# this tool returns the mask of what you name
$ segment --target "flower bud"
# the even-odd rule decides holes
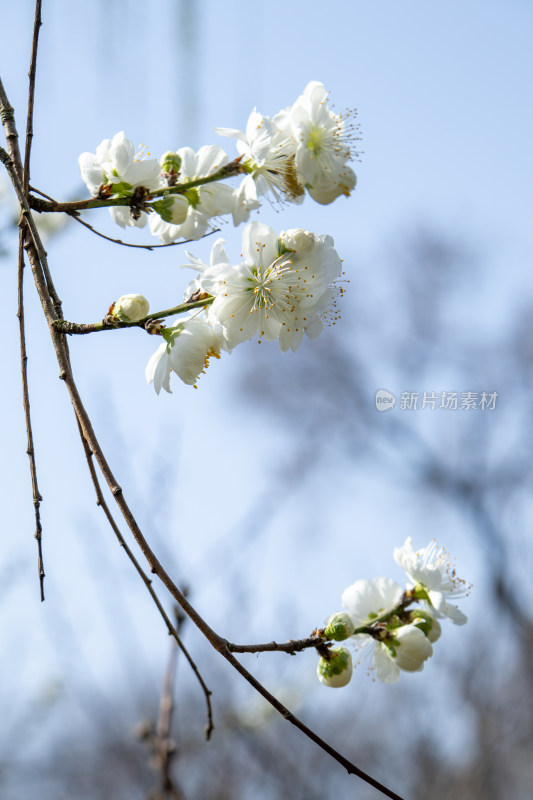
[[[346,639],[352,635],[355,629],[355,626],[349,614],[345,612],[337,612],[328,619],[324,633],[325,637],[332,640],[341,641]]]
[[[288,229],[290,230],[280,232],[280,244],[289,251],[301,253],[311,250],[314,246],[315,242],[315,238],[314,234],[303,229]]]
[[[166,173],[178,174],[181,168],[182,158],[176,153],[171,151],[167,151],[161,158],[160,162],[162,171]]]
[[[111,314],[123,322],[136,322],[144,318],[149,312],[149,302],[145,297],[139,294],[128,294],[121,297],[113,304]]]
[[[339,688],[348,684],[351,679],[353,671],[352,658],[350,653],[346,648],[341,647],[328,650],[328,658],[322,656],[319,660],[317,667],[317,674],[320,681],[325,685],[334,688]]]

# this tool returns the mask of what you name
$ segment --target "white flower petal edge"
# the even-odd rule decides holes
[[[358,627],[370,621],[377,616],[396,607],[401,601],[403,593],[402,587],[390,578],[381,577],[373,580],[359,580],[343,591],[342,598],[342,604],[352,618],[354,625]]]
[[[456,605],[448,603],[448,598],[459,598],[467,596],[472,586],[458,577],[448,552],[443,548],[439,548],[436,540],[432,540],[427,547],[414,551],[411,537],[408,537],[402,547],[394,549],[394,559],[405,571],[414,584],[421,587],[426,591],[428,598],[428,604],[437,617],[447,616],[456,624],[461,625],[467,623],[467,618]]]

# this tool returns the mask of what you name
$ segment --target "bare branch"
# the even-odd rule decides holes
[[[296,640],[289,640],[284,643],[273,642],[262,644],[239,645],[233,643],[227,642],[227,648],[232,653],[248,653],[271,652],[284,652],[293,655],[305,649],[323,646],[325,641],[323,637],[320,635],[320,631],[316,631],[311,636],[304,639]]]
[[[186,239],[165,244],[149,245],[143,245],[124,242],[124,241],[110,237],[97,230],[79,216],[78,212],[68,212],[71,217],[100,237],[106,240],[126,247],[142,249],[150,251],[156,249],[176,246],[185,244],[198,240]],[[205,238],[221,230],[219,228],[215,228],[199,238]]]
[[[24,254],[23,246],[24,242],[24,233],[20,229],[19,236],[18,279],[18,307],[17,316],[19,321],[21,370],[24,414],[27,436],[27,453],[29,458],[36,529],[34,534],[38,547],[38,572],[40,584],[40,592],[41,602],[45,600],[44,591],[44,581],[45,575],[42,548],[42,528],[40,516],[40,504],[42,497],[38,488],[36,465],[31,419],[27,371],[27,360],[25,334],[24,303],[23,296]]]
[[[23,186],[26,197],[28,196],[29,181],[30,175],[30,160],[33,135],[33,121],[34,99],[36,72],[37,53],[39,32],[42,24],[41,15],[41,0],[36,0],[35,14],[31,56],[29,74],[29,85],[25,151],[24,162]]]

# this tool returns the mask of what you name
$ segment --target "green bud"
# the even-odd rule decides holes
[[[350,652],[344,647],[330,649],[328,653],[328,657],[322,656],[319,660],[317,667],[317,674],[319,679],[323,684],[332,688],[339,688],[348,684],[351,679],[353,671],[352,658]]]
[[[178,174],[181,168],[182,160],[180,156],[176,153],[171,151],[167,151],[161,158],[160,162],[162,170],[164,173]]]
[[[324,633],[326,638],[338,641],[343,641],[352,635],[355,629],[355,626],[349,614],[345,612],[337,612],[328,619]]]

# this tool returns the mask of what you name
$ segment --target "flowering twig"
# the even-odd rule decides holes
[[[96,208],[130,206],[132,202],[132,197],[106,197],[100,198],[96,197],[78,201],[60,202],[38,198],[30,195],[29,200],[30,207],[37,212],[64,212],[68,213]],[[169,195],[181,195],[194,188],[233,177],[246,171],[240,162],[239,157],[211,175],[161,189],[151,190],[143,202],[144,210],[151,209],[150,198],[159,197],[165,197]]]
[[[54,320],[54,328],[59,332],[67,334],[85,334],[109,330],[113,330],[125,328],[137,327],[150,331],[150,327],[158,327],[149,324],[157,320],[182,313],[209,305],[213,301],[213,297],[208,297],[197,300],[184,302],[177,306],[166,309],[147,315],[138,321],[132,322],[121,321],[111,315],[109,315],[100,322],[87,324],[71,322],[62,319]]]

